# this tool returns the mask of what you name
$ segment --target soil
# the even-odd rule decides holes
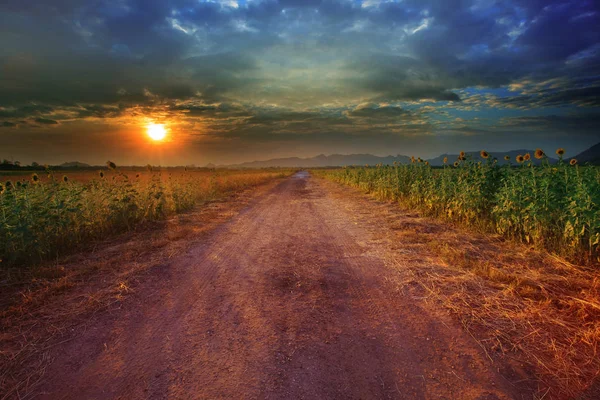
[[[533,398],[527,374],[504,360],[493,359],[447,312],[427,306],[398,283],[400,243],[396,243],[394,253],[376,237],[377,226],[360,219],[331,192],[330,184],[301,171],[250,202],[239,214],[187,246],[155,268],[135,288],[120,307],[95,315],[90,322],[73,328],[69,340],[52,348],[43,382],[36,389],[37,397],[52,399],[412,399],[510,399]]]

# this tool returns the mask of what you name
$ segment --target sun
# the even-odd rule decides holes
[[[152,123],[147,125],[147,133],[148,135],[152,140],[159,141],[163,140],[166,136],[167,132],[165,127],[164,124],[158,124]]]

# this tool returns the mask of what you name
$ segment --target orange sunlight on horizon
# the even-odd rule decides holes
[[[163,124],[149,123],[146,128],[147,130],[147,134],[152,140],[157,141],[161,141],[166,138],[167,132],[167,131],[164,124]]]

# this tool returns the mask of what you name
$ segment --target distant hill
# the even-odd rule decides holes
[[[391,165],[395,162],[406,164],[410,163],[411,158],[407,156],[403,155],[381,157],[369,154],[357,154],[345,155],[335,154],[327,156],[322,154],[318,156],[310,158],[300,158],[296,157],[272,159],[270,160],[249,162],[231,165],[221,165],[218,167],[237,168],[245,168],[296,167],[308,168],[315,167],[328,167],[358,165],[374,165],[378,164]],[[540,161],[534,158],[534,150],[521,149],[505,152],[498,152],[490,153],[490,157],[497,157],[499,164],[505,164],[504,156],[509,155],[511,164],[516,164],[516,156],[530,153],[534,163],[539,165]],[[459,154],[444,154],[435,158],[429,159],[430,164],[434,166],[439,166],[443,165],[443,159],[448,156],[448,162],[452,163],[457,160]],[[467,156],[474,160],[481,160],[480,152],[466,152]],[[557,162],[555,158],[550,158],[551,163]]]
[[[576,156],[574,158],[578,160],[578,163],[583,164],[587,163],[595,165],[600,165],[600,143],[599,143],[580,153]]]
[[[516,157],[519,155],[524,155],[529,153],[534,164],[540,164],[542,160],[537,160],[534,156],[535,150],[519,149],[521,150],[513,150],[505,152],[489,152],[491,158],[497,158],[500,165],[503,165],[509,162],[504,160],[504,157],[508,155],[510,158],[510,164],[516,164]],[[447,157],[449,163],[454,163],[458,158],[459,154],[444,154],[435,158],[428,160],[432,166],[439,166],[443,165],[443,159]],[[474,160],[479,161],[483,159],[480,156],[480,152],[466,152],[466,156]],[[550,163],[555,163],[559,160],[549,157]]]
[[[71,162],[67,162],[60,165],[60,167],[65,168],[87,168],[92,167],[88,164],[75,161]]]
[[[258,168],[281,167],[302,167],[306,168],[315,167],[323,167],[351,165],[363,165],[367,164],[372,165],[379,164],[390,165],[395,162],[410,163],[410,158],[402,155],[394,156],[381,157],[369,154],[357,154],[345,155],[335,154],[327,156],[322,154],[318,156],[310,158],[301,158],[295,157],[274,159],[263,161],[257,161],[225,166],[231,168]]]

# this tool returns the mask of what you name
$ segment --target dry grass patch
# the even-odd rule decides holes
[[[536,374],[540,379],[539,394],[559,398],[572,398],[592,390],[600,372],[600,358],[597,354],[600,348],[600,273],[596,270],[588,269],[570,264],[554,256],[537,252],[523,247],[480,238],[470,241],[462,234],[450,229],[440,237],[428,237],[428,252],[433,262],[430,266],[418,266],[419,274],[412,272],[412,277],[432,298],[457,315],[465,328],[488,352],[525,360],[536,367]],[[401,235],[405,240],[409,235]],[[422,243],[422,239],[413,243]]]
[[[250,189],[239,190],[217,201],[206,203],[190,212],[173,216],[166,220],[139,225],[135,230],[106,240],[90,243],[86,251],[32,268],[0,269],[0,400],[11,398],[25,399],[31,394],[44,375],[52,348],[73,338],[73,333],[83,329],[95,314],[120,308],[125,298],[135,292],[139,285],[150,283],[159,283],[168,277],[170,259],[184,253],[211,231],[235,215],[254,198],[261,195],[278,183],[274,179],[271,183]]]
[[[394,258],[391,262],[397,267],[399,284],[403,291],[427,302],[435,309],[447,309],[453,314],[492,360],[508,360],[513,368],[524,368],[526,375],[531,372],[536,376],[537,398],[552,399],[600,399],[600,268],[592,265],[587,267],[574,265],[555,255],[510,241],[505,241],[498,235],[486,235],[428,218],[415,216],[414,210],[404,209],[396,203],[378,201],[356,189],[336,187],[336,199],[347,204],[354,203],[354,210],[371,210],[370,214],[359,217],[366,226],[373,225],[378,227],[373,234],[380,238],[386,238]],[[331,183],[322,182],[332,188]]]

